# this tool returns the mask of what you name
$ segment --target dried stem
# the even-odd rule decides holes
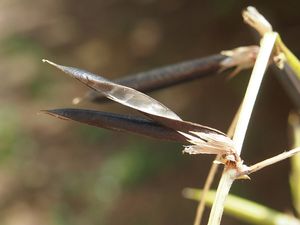
[[[219,164],[215,163],[212,163],[210,170],[204,185],[202,194],[200,197],[200,199],[198,205],[194,222],[194,225],[200,225],[201,223],[202,218],[205,206],[205,198],[206,194],[209,190],[216,174]],[[217,156],[215,160],[219,160],[219,156]]]
[[[245,136],[250,119],[256,99],[264,74],[268,64],[269,60],[277,35],[276,33],[266,33],[262,40],[261,49],[258,55],[257,60],[253,69],[252,73],[244,99],[241,110],[240,116],[238,120],[235,133],[233,137],[233,140],[235,143],[236,150],[238,155],[240,155]]]
[[[212,163],[211,167],[203,188],[201,197],[200,198],[198,205],[194,222],[194,225],[200,225],[202,220],[203,213],[205,208],[205,198],[206,194],[209,190],[216,174],[219,164],[215,163]],[[230,137],[232,137],[234,133],[239,116],[242,104],[241,104],[238,109],[227,132],[227,136]],[[214,161],[220,161],[220,155],[217,155]]]
[[[271,165],[281,161],[290,157],[300,152],[300,147],[293,149],[286,152],[284,152],[278,155],[262,161],[253,165],[248,168],[248,170],[244,171],[240,174],[237,176],[244,175],[248,175],[264,168]]]
[[[242,106],[240,115],[234,135],[233,140],[235,144],[236,150],[237,155],[240,155],[246,132],[252,112],[257,95],[262,81],[263,76],[267,67],[269,59],[273,49],[277,35],[276,33],[266,33],[262,39],[261,48],[258,55],[247,89]],[[224,207],[224,203],[227,195],[228,195],[230,188],[238,173],[238,169],[233,169],[227,166],[225,166],[219,185],[217,190],[217,194],[209,217],[208,225],[219,225],[220,223]]]

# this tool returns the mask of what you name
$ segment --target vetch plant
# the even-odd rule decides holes
[[[99,127],[115,130],[129,131],[155,138],[176,141],[184,144],[184,152],[191,154],[216,154],[215,163],[224,164],[224,170],[213,202],[208,224],[215,225],[220,224],[226,198],[234,181],[238,179],[247,179],[250,174],[277,162],[294,155],[299,152],[300,148],[296,148],[251,166],[246,166],[240,156],[245,136],[255,102],[265,71],[269,64],[275,63],[282,69],[288,67],[292,69],[291,75],[298,78],[299,62],[285,46],[280,39],[278,34],[272,31],[272,27],[265,18],[251,6],[243,13],[245,20],[258,30],[262,37],[260,47],[254,46],[242,47],[213,56],[197,60],[182,63],[158,69],[143,73],[113,82],[101,76],[76,68],[59,65],[48,60],[43,60],[83,83],[94,91],[87,94],[84,98],[94,101],[102,101],[104,97],[143,113],[147,118],[80,109],[64,109],[44,110],[44,112],[62,119],[72,120]],[[235,75],[242,69],[251,67],[254,66],[244,99],[227,135],[216,129],[199,124],[183,120],[174,112],[159,102],[140,91],[149,91],[166,87],[213,73],[221,72],[227,68],[237,67],[231,76]],[[199,206],[194,224],[200,224],[204,201]],[[209,189],[212,174],[208,180],[204,193]],[[79,102],[82,98],[76,98],[75,103]]]

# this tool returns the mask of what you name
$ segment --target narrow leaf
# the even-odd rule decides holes
[[[223,135],[225,136],[225,134],[215,129],[205,126],[190,122],[182,121],[181,118],[168,108],[161,103],[147,95],[128,87],[114,83],[102,77],[80,69],[58,65],[49,61],[45,61],[51,64],[85,84],[89,87],[103,94],[108,98],[121,104],[137,110],[143,113],[157,121],[175,130],[186,132],[192,131],[197,132],[203,132],[207,133],[211,132]]]
[[[63,108],[65,109],[43,110],[42,112],[52,115],[61,119],[71,120],[86,124],[93,126],[107,129],[117,131],[125,131],[134,133],[154,138],[163,140],[174,141],[184,144],[188,143],[185,137],[180,134],[174,130],[163,126],[151,120],[140,117],[134,116],[123,115],[105,112],[96,111],[92,110],[76,109]]]
[[[113,83],[106,79],[102,77],[83,70],[77,68],[64,66],[56,64],[47,60],[43,60],[45,61],[61,70],[66,73],[77,79],[89,87],[101,93],[110,99],[114,101],[129,107],[140,111],[147,114],[151,114],[163,117],[171,118],[177,120],[182,120],[175,113],[159,102],[152,98],[140,92],[128,87]]]
[[[275,67],[274,67],[276,74],[277,77],[280,81],[284,88],[286,92],[287,93],[297,109],[300,110],[300,78],[299,80],[295,73],[289,65],[290,64],[284,63],[283,68],[284,69],[279,69]]]
[[[142,93],[131,88],[114,83],[97,75],[93,74],[89,72],[72,67],[68,67],[56,64],[46,60],[42,61],[47,62],[80,81],[89,87],[101,93],[112,100],[128,107],[138,110],[155,121],[165,126],[175,130],[187,138],[188,141],[194,145],[192,146],[187,146],[184,151],[193,154],[203,153],[214,154],[223,154],[228,153],[232,154],[234,151],[233,142],[223,133],[215,129],[190,122],[182,121],[180,117],[161,103],[150,97]]]
[[[222,62],[231,58],[221,54],[216,54],[210,56],[182,62],[154,69],[148,71],[126,76],[120,79],[114,80],[115,83],[130,87],[140,91],[146,93],[175,85],[196,79],[203,78],[209,76],[218,74],[221,70],[229,68],[222,65]],[[87,99],[94,102],[102,102],[105,100],[104,96],[100,93],[93,91],[89,91],[86,95]]]

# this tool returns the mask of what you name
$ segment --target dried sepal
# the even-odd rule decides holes
[[[258,31],[261,36],[268,32],[272,32],[273,30],[273,29],[270,23],[266,20],[264,16],[258,12],[256,8],[252,6],[248,6],[243,12],[242,15],[245,22],[246,23],[253,27],[254,29]]]

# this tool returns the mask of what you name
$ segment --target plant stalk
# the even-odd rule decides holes
[[[194,225],[200,225],[202,220],[203,213],[205,208],[205,202],[206,192],[207,194],[209,190],[216,174],[218,169],[219,164],[215,163],[212,163],[211,167],[203,188],[201,197],[198,205],[194,222]],[[241,103],[233,119],[227,132],[227,136],[231,138],[234,134],[234,133],[239,116],[242,105]],[[220,161],[221,156],[219,155],[217,155],[214,161]]]
[[[258,54],[246,92],[242,105],[240,116],[238,120],[236,129],[233,138],[235,145],[237,155],[240,155],[242,148],[245,136],[254,105],[266,69],[278,34],[271,32],[267,32],[263,37],[260,50]],[[238,168],[231,168],[226,165],[225,166],[220,182],[218,186],[216,197],[214,202],[212,208],[209,218],[208,225],[219,225],[221,221],[222,216],[224,207],[224,203],[231,187],[238,173]]]

